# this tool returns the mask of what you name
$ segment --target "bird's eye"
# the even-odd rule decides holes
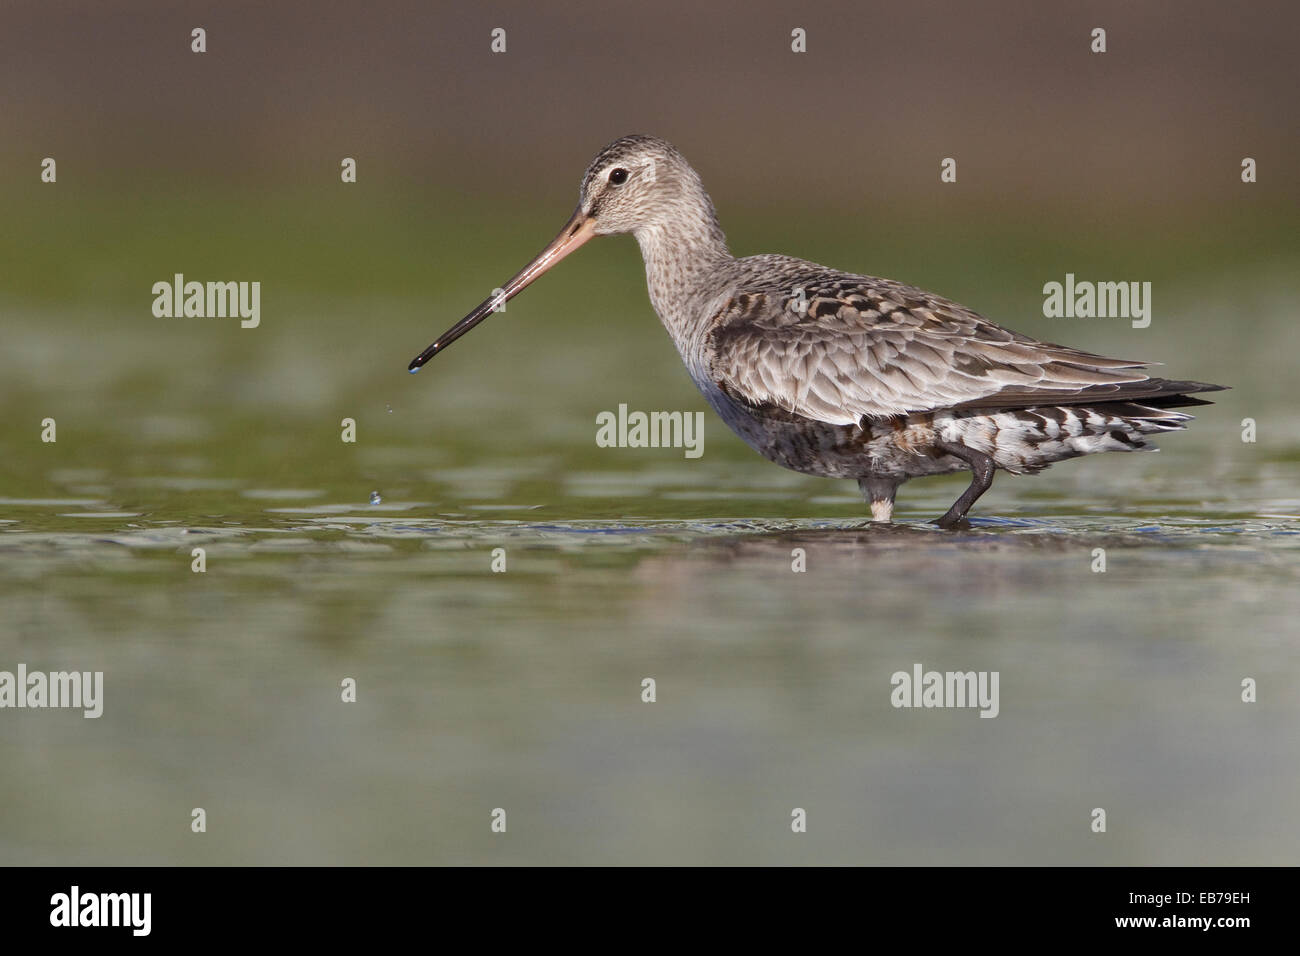
[[[608,181],[614,185],[621,185],[627,181],[629,175],[628,170],[620,167],[612,170],[608,176]]]

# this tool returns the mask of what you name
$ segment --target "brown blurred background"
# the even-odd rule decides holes
[[[993,197],[1077,202],[1084,216],[1114,203],[1165,203],[1193,185],[1206,204],[1238,199],[1240,158],[1259,159],[1261,180],[1295,190],[1298,7],[1292,2],[1094,2],[1090,3],[830,2],[489,3],[453,5],[423,2],[60,2],[9,0],[0,14],[0,86],[4,91],[2,154],[6,181],[45,155],[64,156],[66,176],[185,171],[240,180],[297,182],[337,168],[336,156],[357,155],[366,180],[406,177],[533,199],[540,188],[568,200],[589,153],[629,130],[657,133],[677,142],[724,203],[781,194],[815,204],[859,194],[932,195],[942,156],[959,159],[959,182]],[[208,53],[191,54],[188,35],[195,25],[207,29]],[[507,29],[508,53],[488,52],[493,27]],[[1090,53],[1090,30],[1107,29],[1108,53]],[[807,30],[808,53],[789,51],[793,27]]]

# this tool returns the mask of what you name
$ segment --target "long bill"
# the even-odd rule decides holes
[[[477,325],[547,271],[594,236],[596,218],[586,215],[579,206],[557,236],[530,262],[501,288],[499,293],[487,299],[440,336],[409,364],[409,371],[415,373],[434,356]]]

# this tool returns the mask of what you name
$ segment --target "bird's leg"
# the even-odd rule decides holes
[[[990,456],[964,445],[940,440],[935,443],[935,448],[943,453],[957,458],[965,462],[971,467],[973,479],[970,485],[962,494],[944,516],[934,522],[943,528],[951,529],[964,519],[968,511],[978,498],[991,487],[995,468],[995,464]]]
[[[895,497],[899,482],[893,479],[879,478],[859,478],[858,482],[860,489],[870,504],[872,515],[872,522],[890,523]]]

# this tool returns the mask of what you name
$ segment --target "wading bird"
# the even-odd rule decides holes
[[[781,254],[733,258],[699,175],[672,145],[655,137],[630,134],[602,148],[583,175],[579,205],[558,236],[500,290],[444,333],[408,365],[412,373],[593,236],[632,233],[643,252],[650,300],[706,401],[738,436],[767,459],[801,473],[857,480],[876,522],[890,521],[897,487],[910,478],[971,470],[973,481],[937,523],[949,528],[962,523],[971,505],[990,487],[996,470],[1033,474],[1055,462],[1096,452],[1150,449],[1147,436],[1183,428],[1191,416],[1171,409],[1210,403],[1190,395],[1224,386],[1147,376],[1144,362],[1108,358],[1007,331],[953,301],[892,280],[847,273]]]

